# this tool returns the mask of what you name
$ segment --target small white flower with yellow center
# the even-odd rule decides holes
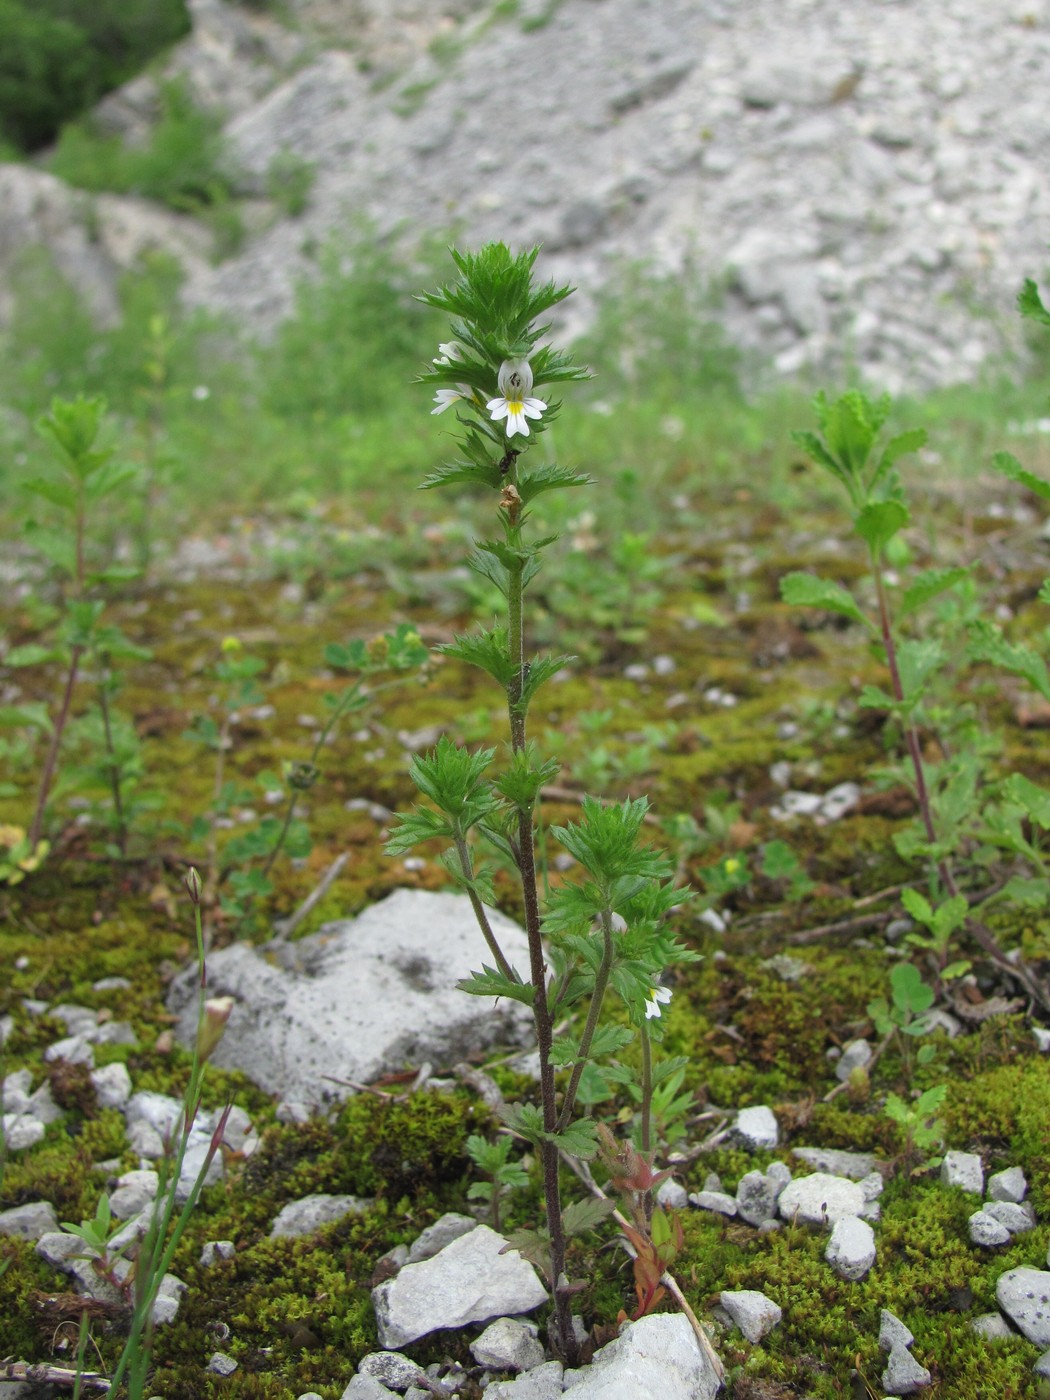
[[[452,388],[443,388],[436,391],[434,401],[436,405],[431,411],[432,415],[440,414],[456,402],[462,400],[470,401],[475,397],[469,385],[460,384]]]
[[[499,396],[488,401],[487,407],[493,421],[507,420],[507,438],[519,434],[529,436],[528,419],[538,420],[547,407],[546,402],[529,396],[533,385],[533,374],[527,360],[503,361],[498,374]]]
[[[651,991],[650,999],[645,1002],[645,1011],[646,1019],[659,1018],[661,1014],[661,1006],[669,1003],[672,997],[672,990],[662,986],[654,986]]]

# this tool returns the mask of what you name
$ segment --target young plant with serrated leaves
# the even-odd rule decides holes
[[[919,828],[896,833],[894,843],[903,857],[927,859],[937,888],[935,897],[955,898],[960,892],[952,861],[963,842],[975,837],[980,819],[979,765],[973,750],[963,749],[932,771],[920,741],[920,725],[929,718],[924,708],[928,693],[945,662],[943,645],[932,636],[898,636],[901,623],[970,577],[966,567],[933,568],[918,573],[902,588],[892,608],[886,559],[911,519],[896,464],[926,443],[923,430],[905,431],[878,447],[890,408],[888,396],[874,403],[855,390],[832,402],[822,394],[814,401],[820,432],[793,433],[794,439],[845,491],[854,528],[867,547],[877,601],[873,617],[844,585],[807,573],[792,573],[781,579],[781,595],[790,605],[818,607],[844,616],[866,627],[890,674],[890,692],[869,684],[862,689],[859,704],[884,710],[900,725],[908,756],[911,783],[919,810]],[[1035,980],[1008,961],[990,930],[979,919],[968,918],[965,927],[999,969],[1020,980],[1036,995]]]
[[[910,1078],[913,1069],[912,1046],[915,1039],[929,1035],[932,1028],[927,1015],[935,1000],[935,989],[924,982],[919,971],[911,962],[901,962],[894,965],[889,976],[891,996],[873,999],[866,1007],[877,1032],[883,1039],[873,1059],[878,1057],[894,1040],[898,1040],[905,1074]],[[914,1060],[921,1065],[929,1063],[936,1056],[936,1048],[928,1043],[919,1048]]]
[[[923,1154],[942,1145],[944,1140],[945,1124],[937,1115],[948,1092],[948,1086],[942,1084],[926,1090],[913,1101],[907,1101],[892,1092],[886,1097],[885,1114],[900,1127],[904,1141],[903,1155],[906,1160],[913,1158],[917,1152]],[[931,1157],[912,1170],[918,1174],[940,1165],[941,1157]]]
[[[503,1135],[491,1141],[479,1135],[471,1134],[465,1144],[468,1155],[480,1171],[491,1177],[491,1181],[473,1183],[468,1190],[468,1199],[487,1201],[489,1208],[489,1222],[494,1230],[499,1231],[501,1227],[501,1205],[506,1192],[528,1186],[529,1180],[528,1173],[520,1162],[510,1158],[515,1144],[511,1136]]]
[[[510,737],[504,764],[496,771],[494,748],[468,752],[446,737],[412,764],[412,778],[429,803],[402,817],[386,849],[394,855],[436,838],[446,844],[445,867],[470,900],[491,960],[461,985],[472,994],[512,998],[532,1008],[539,1053],[539,1103],[524,1103],[506,1112],[507,1125],[535,1148],[543,1172],[545,1227],[515,1233],[510,1242],[545,1271],[554,1297],[549,1341],[555,1354],[573,1363],[579,1354],[569,1306],[574,1287],[565,1275],[567,1237],[594,1228],[613,1207],[609,1201],[584,1200],[562,1208],[558,1153],[587,1158],[598,1150],[594,1122],[577,1116],[581,1080],[589,1063],[620,1051],[643,1023],[663,968],[687,956],[665,927],[666,914],[684,896],[670,886],[668,861],[642,841],[645,799],[610,805],[585,798],[580,820],[550,833],[579,864],[583,878],[555,889],[542,911],[537,874],[536,835],[540,794],[558,770],[527,735],[529,707],[539,689],[571,658],[528,653],[524,597],[553,538],[529,531],[534,503],[547,492],[583,486],[589,479],[531,451],[558,411],[547,388],[588,377],[565,355],[544,342],[549,328],[540,319],[572,290],[532,280],[537,250],[515,256],[502,244],[489,244],[474,255],[452,252],[459,278],[421,299],[451,317],[451,335],[421,379],[436,390],[434,414],[456,408],[458,456],[426,478],[425,487],[472,484],[491,493],[497,530],[476,544],[468,563],[502,598],[506,613],[488,631],[457,637],[444,654],[487,671],[506,695]],[[529,952],[527,976],[509,964],[485,909],[494,902],[491,875],[483,857],[486,846],[499,852],[519,876]],[[603,1021],[602,1009],[610,992],[622,1002],[627,1025]],[[554,1024],[572,1017],[575,1030],[555,1041]],[[559,1099],[555,1075],[567,1076]]]
[[[105,619],[105,588],[136,576],[133,568],[91,561],[90,514],[117,490],[125,490],[138,476],[138,468],[115,460],[113,451],[99,445],[105,409],[103,400],[80,397],[71,401],[56,399],[38,425],[39,433],[49,441],[61,470],[59,475],[35,478],[25,483],[25,490],[52,508],[50,520],[28,519],[24,529],[26,541],[52,565],[60,578],[61,600],[55,637],[50,643],[33,643],[10,650],[4,660],[9,668],[58,662],[64,673],[61,697],[53,711],[37,703],[5,708],[4,724],[24,724],[47,736],[34,812],[25,839],[33,861],[47,852],[46,831],[67,732],[73,720],[78,685],[90,668],[96,680],[97,724],[85,726],[83,734],[97,751],[92,770],[108,791],[110,826],[116,853],[126,854],[129,829],[126,795],[133,768],[128,753],[137,746],[128,739],[126,725],[118,722],[112,703],[118,688],[113,663],[125,659],[147,659],[150,651],[134,644]]]

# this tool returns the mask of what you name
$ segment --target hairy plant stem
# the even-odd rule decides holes
[[[28,837],[30,852],[34,850],[41,835],[47,802],[54,778],[62,737],[69,715],[81,658],[85,650],[83,645],[74,643],[71,648],[69,665],[63,697],[53,730],[42,773],[36,805]],[[73,601],[80,601],[83,595],[85,574],[84,541],[85,527],[85,506],[83,482],[78,479],[75,533],[75,559],[73,585]]]
[[[537,885],[533,810],[521,808],[518,814],[518,856],[529,950],[530,978],[534,989],[533,1008],[540,1065],[540,1085],[544,1131],[553,1135],[559,1130],[554,1068],[551,1059],[553,1030],[549,1004]],[[565,1270],[566,1245],[561,1208],[558,1147],[547,1138],[539,1146],[543,1175],[545,1205],[550,1242],[551,1276],[554,1310],[551,1344],[554,1353],[568,1365],[578,1365],[579,1347],[573,1330]],[[508,650],[514,670],[507,694],[512,751],[522,751],[526,744],[526,717],[522,699],[525,677],[523,598],[523,560],[508,571]],[[517,543],[517,520],[521,505],[506,491],[506,534],[510,545]]]
[[[515,980],[514,970],[503,953],[495,936],[483,905],[473,886],[474,874],[470,853],[465,838],[458,834],[455,839],[455,846],[463,875],[466,882],[466,891],[479,926],[502,975],[511,980]]]
[[[652,1102],[653,1090],[651,1041],[647,1026],[643,1023],[640,1035],[642,1052],[641,1103],[641,1126],[640,1137],[642,1154],[651,1166],[652,1156]],[[643,1193],[641,1206],[647,1226],[651,1223],[654,1204],[653,1194],[651,1188]]]
[[[589,1009],[576,1060],[563,1101],[556,1131],[563,1132],[569,1123],[576,1096],[599,1019],[612,965],[614,949],[611,909],[602,910],[603,955],[597,971]]]

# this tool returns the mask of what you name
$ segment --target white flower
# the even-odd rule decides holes
[[[646,1019],[657,1018],[661,1016],[661,1006],[669,1003],[672,996],[672,990],[662,986],[656,986],[651,989],[650,999],[645,1002],[645,1011]]]
[[[488,401],[487,408],[494,422],[506,418],[507,422],[507,436],[512,437],[516,434],[529,435],[528,418],[538,420],[547,407],[546,402],[529,396],[533,383],[533,374],[527,361],[503,361],[498,374],[499,396]]]
[[[474,396],[470,386],[464,384],[460,384],[453,388],[443,388],[436,391],[434,401],[437,406],[431,410],[432,415],[442,413],[454,403],[460,400],[472,400]]]
[[[453,360],[462,361],[464,357],[463,350],[460,344],[454,341],[439,344],[439,356],[432,359],[435,365],[446,367],[450,365]]]

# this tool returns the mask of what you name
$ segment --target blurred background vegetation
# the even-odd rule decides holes
[[[0,0],[0,138],[9,154],[34,152],[54,141],[63,124],[87,110],[103,96],[138,72],[150,59],[190,31],[190,18],[185,0]]]

